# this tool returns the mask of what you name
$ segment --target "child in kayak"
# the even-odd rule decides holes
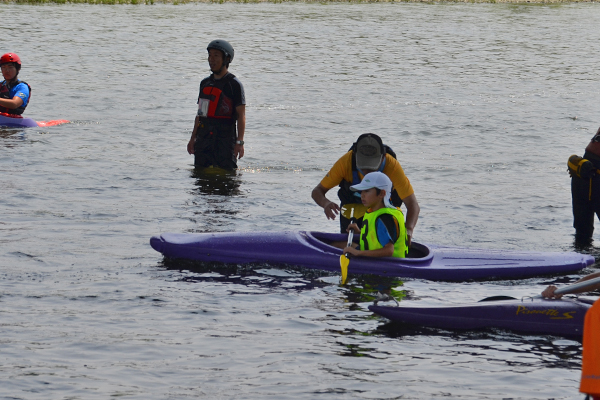
[[[356,233],[360,233],[360,239],[359,244],[344,248],[343,252],[356,256],[377,257],[391,257],[406,258],[408,251],[408,240],[403,215],[401,211],[390,203],[390,197],[392,190],[392,182],[383,172],[372,172],[364,176],[360,184],[351,186],[350,190],[360,192],[362,204],[368,209],[364,216],[362,229],[359,229],[356,223],[349,224],[348,230],[353,229]]]

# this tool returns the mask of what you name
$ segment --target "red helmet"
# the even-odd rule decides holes
[[[0,57],[0,64],[11,63],[15,63],[19,65],[20,66],[21,65],[21,61],[19,57],[14,53],[6,53]]]

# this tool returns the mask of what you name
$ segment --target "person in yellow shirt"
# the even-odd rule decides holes
[[[406,219],[405,223],[409,246],[417,222],[420,210],[412,185],[406,176],[392,149],[388,146],[384,145],[380,137],[372,133],[367,133],[360,136],[349,151],[340,158],[322,180],[312,191],[312,197],[315,202],[324,209],[324,213],[328,219],[334,219],[340,214],[340,232],[345,233],[350,222],[348,216],[339,213],[343,207],[354,207],[358,226],[362,225],[362,215],[365,210],[361,202],[360,195],[350,190],[350,186],[359,184],[366,174],[377,171],[384,173],[392,181],[393,187],[391,195],[391,203],[398,208],[403,202],[406,208]],[[340,200],[339,205],[325,197],[328,191],[339,184],[338,196]]]

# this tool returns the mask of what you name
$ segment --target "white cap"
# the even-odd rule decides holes
[[[385,190],[386,196],[385,194],[384,203],[385,207],[392,208],[396,208],[390,202],[390,198],[392,190],[392,183],[388,176],[381,172],[377,171],[376,172],[372,172],[365,175],[360,184],[354,185],[349,188],[353,191],[360,191],[367,190],[372,188],[376,188]]]

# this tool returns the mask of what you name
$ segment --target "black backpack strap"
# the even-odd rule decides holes
[[[386,154],[390,154],[395,159],[397,159],[396,153],[394,152],[392,148],[387,145],[384,144],[384,149],[385,147]]]

